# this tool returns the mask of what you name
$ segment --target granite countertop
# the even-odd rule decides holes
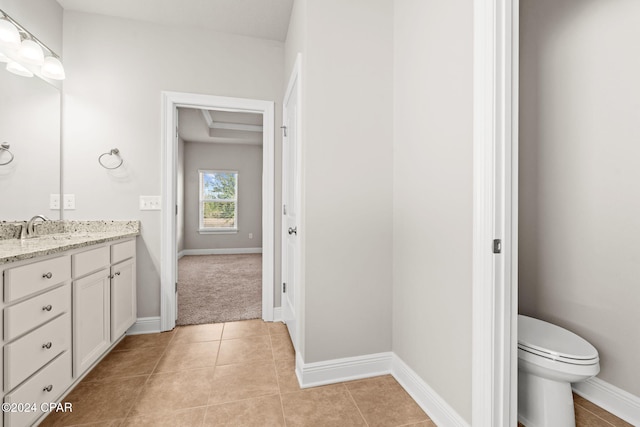
[[[14,238],[0,238],[0,265],[16,261],[49,255],[70,250],[135,236],[139,235],[139,221],[49,221],[45,223],[37,223],[42,226],[36,229],[36,236],[24,239]]]

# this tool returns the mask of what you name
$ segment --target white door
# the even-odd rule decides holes
[[[300,217],[300,166],[299,137],[298,78],[299,74],[298,61],[292,76],[284,99],[283,112],[283,167],[282,188],[283,212],[282,229],[282,313],[283,319],[287,326],[294,347],[298,352],[298,331],[297,300],[299,291],[300,235],[299,221]]]

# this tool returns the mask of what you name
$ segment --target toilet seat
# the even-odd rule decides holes
[[[519,350],[555,361],[577,365],[593,365],[599,363],[599,358],[598,353],[594,346],[579,336],[565,329],[541,320],[522,315],[518,315],[518,346]]]

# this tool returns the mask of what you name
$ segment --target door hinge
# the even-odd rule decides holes
[[[283,204],[283,215],[286,215],[287,213],[287,209],[286,204]]]
[[[178,215],[178,205],[176,204],[175,214]]]
[[[286,290],[287,284],[283,282],[283,293],[286,293]]]
[[[175,286],[175,291],[173,291],[177,293],[178,291],[178,284],[176,281]]]
[[[283,129],[283,136],[286,137],[287,137],[287,126],[283,126],[285,125],[281,126],[281,129]]]
[[[493,242],[493,253],[496,254],[500,254],[502,249],[501,240],[499,239],[494,239]]]

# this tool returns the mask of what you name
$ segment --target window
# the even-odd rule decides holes
[[[200,191],[199,202],[199,224],[200,232],[233,232],[237,231],[237,203],[238,173],[235,171],[221,171],[199,170]]]

